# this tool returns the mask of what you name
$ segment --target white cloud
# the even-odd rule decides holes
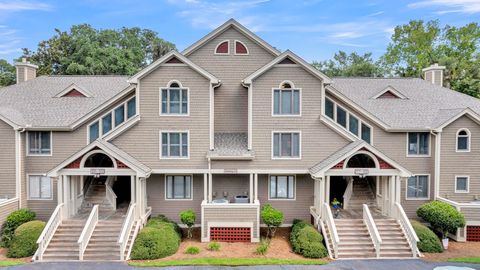
[[[434,7],[441,8],[435,13],[439,14],[454,13],[464,13],[469,14],[480,13],[480,0],[422,0],[409,4],[408,7],[418,9],[416,8]]]
[[[1,1],[0,4],[0,11],[9,12],[15,12],[29,10],[34,10],[47,11],[51,10],[51,6],[45,3],[38,2],[18,1]]]

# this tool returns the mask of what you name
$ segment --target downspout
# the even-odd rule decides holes
[[[16,182],[15,195],[18,200],[18,207],[21,208],[22,206],[22,151],[22,139],[21,134],[25,132],[25,127],[20,127],[15,129],[14,128],[15,134],[15,176]]]
[[[434,137],[435,135],[435,149],[434,170],[434,175],[435,173],[434,182],[435,183],[434,190],[434,200],[436,200],[439,196],[440,175],[440,171],[441,149],[441,131],[437,131],[431,130],[430,132]]]

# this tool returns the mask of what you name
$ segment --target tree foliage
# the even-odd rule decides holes
[[[366,53],[362,55],[353,52],[349,54],[343,51],[340,51],[334,55],[333,59],[319,62],[315,61],[311,64],[328,76],[357,77],[370,77],[377,76],[381,74],[381,70],[377,64],[372,58],[372,53]]]
[[[15,67],[3,59],[0,59],[0,87],[11,85],[15,83],[16,81],[16,71]]]
[[[36,51],[23,48],[24,56],[39,66],[38,74],[91,75],[124,74],[131,75],[168,52],[175,49],[175,45],[160,38],[155,31],[147,29],[135,28],[107,29],[97,30],[86,24],[72,26],[69,31],[62,31],[56,28],[54,36],[49,39],[40,42]]]

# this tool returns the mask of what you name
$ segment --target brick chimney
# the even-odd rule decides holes
[[[439,86],[443,86],[443,83],[445,66],[440,66],[436,63],[429,67],[422,69],[423,74],[423,78],[427,81],[431,82],[431,83]]]
[[[17,62],[15,63],[16,71],[16,80],[17,84],[28,80],[33,79],[36,77],[36,71],[38,68],[38,66],[28,62],[26,58],[22,58],[22,62]]]

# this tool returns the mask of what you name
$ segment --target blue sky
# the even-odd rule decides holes
[[[54,27],[65,31],[73,24],[88,23],[97,28],[119,28],[123,26],[148,28],[157,31],[161,37],[176,44],[178,49],[182,50],[230,18],[235,18],[274,46],[282,50],[290,49],[309,61],[330,59],[337,50],[364,52],[373,52],[375,57],[382,55],[385,50],[394,27],[414,19],[432,20],[439,19],[441,23],[459,26],[467,23],[480,21],[480,0],[366,0],[360,1],[348,0],[297,0],[293,1],[281,0],[236,0],[226,1],[204,0],[140,0],[134,1],[120,0],[116,1],[102,0],[71,1],[27,0],[0,0],[0,57],[9,60],[21,56],[20,48],[26,47],[34,50],[38,42],[52,36]]]

